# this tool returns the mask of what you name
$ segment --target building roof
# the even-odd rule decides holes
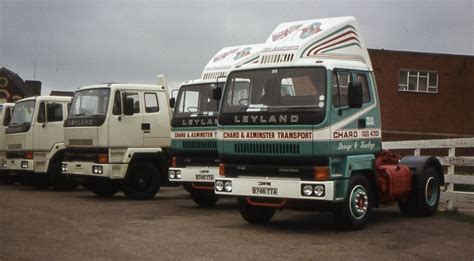
[[[35,96],[35,93],[29,88],[21,77],[16,73],[4,67],[2,67],[1,69],[0,67],[0,72],[3,72],[16,86],[24,96]]]

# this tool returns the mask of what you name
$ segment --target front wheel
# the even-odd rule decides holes
[[[436,211],[438,207],[441,192],[440,185],[441,184],[438,171],[432,166],[430,166],[415,180],[413,186],[414,192],[412,197],[406,201],[402,201],[398,203],[400,209],[403,214],[411,216],[432,216]]]
[[[160,188],[161,184],[160,177],[160,173],[157,167],[151,163],[145,162],[137,162],[129,166],[128,172],[124,181],[123,188],[124,193],[128,198],[138,200],[152,199],[158,192]]]
[[[335,206],[334,213],[336,222],[341,228],[354,230],[363,228],[366,224],[368,220],[368,216],[371,210],[372,196],[369,181],[362,175],[353,175],[350,180],[347,194],[344,202],[340,203]]]
[[[247,198],[239,198],[238,201],[238,205],[240,212],[241,215],[248,223],[253,224],[265,224],[269,222],[275,214],[276,210],[275,208],[263,206],[255,206],[250,204],[247,200]]]
[[[218,200],[218,196],[211,190],[200,190],[193,189],[190,193],[192,200],[198,205],[202,207],[210,207],[215,205]]]

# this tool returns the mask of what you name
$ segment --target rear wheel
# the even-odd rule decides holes
[[[276,211],[276,209],[271,207],[261,206],[255,206],[250,204],[247,200],[247,198],[239,198],[238,201],[238,205],[240,212],[241,215],[248,223],[253,224],[265,224],[269,222],[274,215]]]
[[[441,195],[440,184],[441,184],[438,171],[432,166],[428,166],[418,179],[415,179],[413,186],[414,192],[411,197],[407,201],[398,203],[400,209],[402,213],[411,216],[432,216],[436,211],[438,207],[439,203],[440,193]]]
[[[207,207],[214,206],[218,200],[218,196],[211,190],[198,190],[194,189],[190,192],[192,200],[199,206]]]
[[[151,163],[145,162],[137,162],[130,165],[123,185],[123,189],[126,196],[131,199],[139,200],[152,199],[158,192],[160,188],[161,184],[160,177],[160,173],[157,167]]]
[[[349,188],[344,202],[337,204],[334,209],[335,222],[342,228],[355,230],[363,228],[366,225],[371,208],[372,200],[372,196],[369,183],[365,176],[361,175],[353,175],[349,182]]]

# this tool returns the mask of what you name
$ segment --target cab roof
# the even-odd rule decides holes
[[[226,77],[229,71],[234,68],[241,65],[250,63],[257,62],[261,51],[264,45],[262,44],[253,44],[249,45],[243,45],[226,47],[222,49],[213,56],[207,64],[204,69],[201,79],[204,80],[215,80],[220,77]]]
[[[101,88],[119,89],[132,90],[144,90],[161,91],[165,92],[165,87],[161,85],[151,84],[141,84],[121,83],[106,83],[102,84],[92,85],[80,87],[78,90],[94,89]]]
[[[28,97],[17,101],[17,103],[19,102],[31,100],[40,101],[46,101],[65,102],[70,102],[72,99],[72,97],[64,96],[49,96],[43,95],[45,96],[38,96]]]
[[[268,38],[262,51],[258,63],[262,67],[288,66],[321,64],[330,69],[341,67],[346,68],[351,67],[373,71],[369,55],[357,21],[354,17],[337,17],[332,18],[317,19],[289,22],[281,23],[276,27]]]

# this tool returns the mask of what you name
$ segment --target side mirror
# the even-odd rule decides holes
[[[175,106],[176,100],[174,97],[169,99],[169,104],[170,108],[174,108]]]
[[[130,98],[125,98],[123,101],[123,114],[127,116],[129,116],[134,114],[134,100]]]
[[[220,100],[222,96],[222,89],[221,87],[217,87],[213,89],[212,92],[212,99],[215,100]]]
[[[362,84],[359,82],[350,82],[348,88],[348,102],[349,108],[361,108],[363,103],[363,95]]]

